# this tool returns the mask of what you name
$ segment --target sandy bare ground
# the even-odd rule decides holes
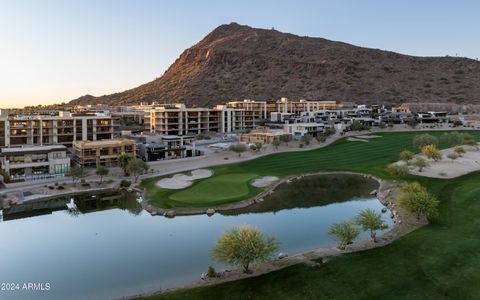
[[[161,188],[172,189],[182,189],[187,187],[191,185],[194,180],[206,178],[211,177],[213,173],[207,169],[197,169],[192,171],[191,170],[191,175],[181,174],[176,174],[169,178],[164,178],[158,181],[156,185]]]
[[[360,136],[356,136],[356,138],[366,139],[381,138],[381,136],[375,135],[358,135]]]
[[[480,170],[480,152],[475,147],[469,146],[462,146],[466,151],[466,153],[454,160],[449,159],[447,155],[454,152],[452,148],[441,150],[443,159],[439,161],[435,161],[432,159],[427,159],[423,154],[417,154],[412,161],[417,157],[422,157],[427,160],[428,166],[419,172],[417,167],[411,166],[408,167],[410,174],[435,178],[452,178],[457,177],[476,171]],[[399,161],[394,164],[401,165],[405,165],[404,161]]]
[[[259,187],[265,187],[280,179],[278,177],[274,176],[266,176],[254,180],[251,184],[252,186]]]
[[[363,139],[354,137],[350,137],[346,139],[349,141],[356,142],[369,142],[369,140],[367,139]]]
[[[418,172],[418,168],[412,167],[409,168],[411,174],[422,176],[437,178],[452,178],[457,177],[476,171],[480,170],[480,151],[476,150],[476,148],[469,146],[464,146],[466,153],[454,160],[449,159],[447,155],[454,152],[452,148],[441,150],[443,157],[441,161],[436,162],[431,159],[428,160],[429,166],[424,168],[422,172]]]

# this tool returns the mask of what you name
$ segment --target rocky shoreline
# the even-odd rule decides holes
[[[377,239],[376,243],[371,240],[365,240],[359,241],[347,246],[345,250],[341,250],[336,247],[322,247],[314,250],[306,251],[289,256],[285,255],[281,258],[261,264],[252,269],[252,273],[248,274],[239,269],[235,270],[227,270],[219,274],[219,276],[213,278],[205,277],[197,282],[180,287],[150,292],[132,296],[127,299],[150,296],[157,294],[166,293],[181,289],[187,289],[205,286],[209,286],[251,277],[255,277],[301,263],[311,267],[320,267],[334,257],[350,253],[358,252],[386,246],[401,237],[429,223],[425,217],[420,219],[403,212],[397,205],[396,200],[401,183],[397,181],[389,181],[383,180],[371,175],[351,172],[319,172],[285,177],[274,185],[270,187],[260,194],[253,198],[236,203],[235,207],[245,207],[257,203],[258,198],[274,191],[276,187],[290,180],[300,179],[304,176],[349,174],[363,176],[377,181],[379,185],[377,190],[372,191],[371,194],[376,196],[386,209],[390,211],[389,217],[393,220],[394,224],[392,228]],[[175,215],[185,215],[202,214],[207,213],[208,209],[196,209],[175,211]],[[165,213],[172,210],[155,209],[155,208],[150,213],[154,215]],[[216,207],[216,211],[232,209],[230,205]],[[142,205],[147,206],[145,199]]]

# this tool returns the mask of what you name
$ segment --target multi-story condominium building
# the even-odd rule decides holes
[[[59,112],[58,115],[26,115],[4,116],[0,117],[0,130],[3,134],[0,135],[0,147],[5,147],[29,145],[36,146],[62,144],[68,147],[72,146],[73,141],[82,140],[96,140],[111,139],[113,134],[114,127],[111,116],[107,114],[97,113],[73,114],[69,112]]]
[[[257,121],[269,119],[268,118],[270,112],[268,109],[269,107],[266,101],[262,101],[250,100],[247,99],[242,101],[233,101],[226,103],[227,107],[241,109],[245,110],[246,116],[246,121],[253,120]]]
[[[303,112],[309,111],[328,110],[333,110],[337,109],[336,101],[318,101],[300,100],[296,101],[290,100],[286,98],[282,98],[276,102],[276,112],[285,113],[291,113],[297,115]]]
[[[82,167],[97,167],[101,165],[109,167],[118,166],[118,157],[123,154],[126,154],[134,158],[136,157],[136,143],[134,140],[126,139],[110,139],[108,140],[86,141],[73,141],[73,157],[72,159],[75,164]]]
[[[57,176],[62,176],[69,170],[70,164],[70,158],[67,157],[67,148],[63,145],[52,145],[50,146],[32,146],[8,148],[4,148],[0,149],[0,156],[1,168],[13,179],[20,179],[29,180],[42,179]]]
[[[218,132],[223,133],[244,131],[255,127],[255,120],[245,120],[246,113],[244,109],[239,109],[228,107],[225,105],[218,105],[214,108],[188,108],[183,104],[164,104],[166,105],[156,107],[145,114],[145,119],[144,123],[147,130],[151,132],[166,135],[192,135],[210,132]]]

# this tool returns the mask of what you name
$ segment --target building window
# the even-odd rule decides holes
[[[68,170],[68,164],[55,164],[54,167],[54,173],[57,174],[65,174]]]

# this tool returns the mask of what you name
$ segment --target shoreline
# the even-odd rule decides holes
[[[173,209],[167,209],[155,206],[149,203],[146,194],[146,189],[143,190],[141,204],[143,209],[148,212],[153,216],[162,216],[172,218],[176,216],[203,215],[202,214],[212,215],[218,212],[233,210],[248,207],[263,202],[264,197],[274,192],[277,187],[293,180],[300,179],[306,176],[325,175],[339,175],[344,174],[361,176],[375,180],[379,185],[378,189],[380,189],[381,183],[382,180],[373,176],[368,174],[345,171],[331,171],[321,172],[296,174],[280,178],[279,180],[268,186],[260,193],[252,197],[242,200],[214,206],[206,207],[188,207]]]
[[[236,269],[222,272],[220,277],[212,278],[208,278],[184,285],[166,289],[162,289],[138,294],[125,297],[127,299],[135,299],[139,297],[147,297],[171,292],[184,289],[189,289],[215,285],[259,276],[295,265],[302,263],[314,267],[321,267],[322,264],[327,263],[332,258],[351,253],[359,252],[387,246],[399,238],[419,228],[428,224],[427,218],[417,219],[413,216],[406,213],[397,207],[396,197],[399,190],[400,182],[383,180],[374,176],[368,174],[351,172],[317,172],[286,177],[272,187],[266,190],[270,192],[280,184],[285,182],[289,178],[296,178],[306,176],[337,174],[348,174],[362,176],[375,180],[378,184],[376,192],[376,196],[380,203],[387,208],[394,223],[390,229],[377,238],[376,244],[370,239],[357,241],[348,246],[343,251],[336,247],[319,247],[315,249],[303,251],[281,259],[277,259],[263,263],[252,268],[252,273],[246,274],[240,269]],[[320,263],[316,262],[320,259],[324,260]],[[247,206],[254,204],[254,203],[247,204]]]

